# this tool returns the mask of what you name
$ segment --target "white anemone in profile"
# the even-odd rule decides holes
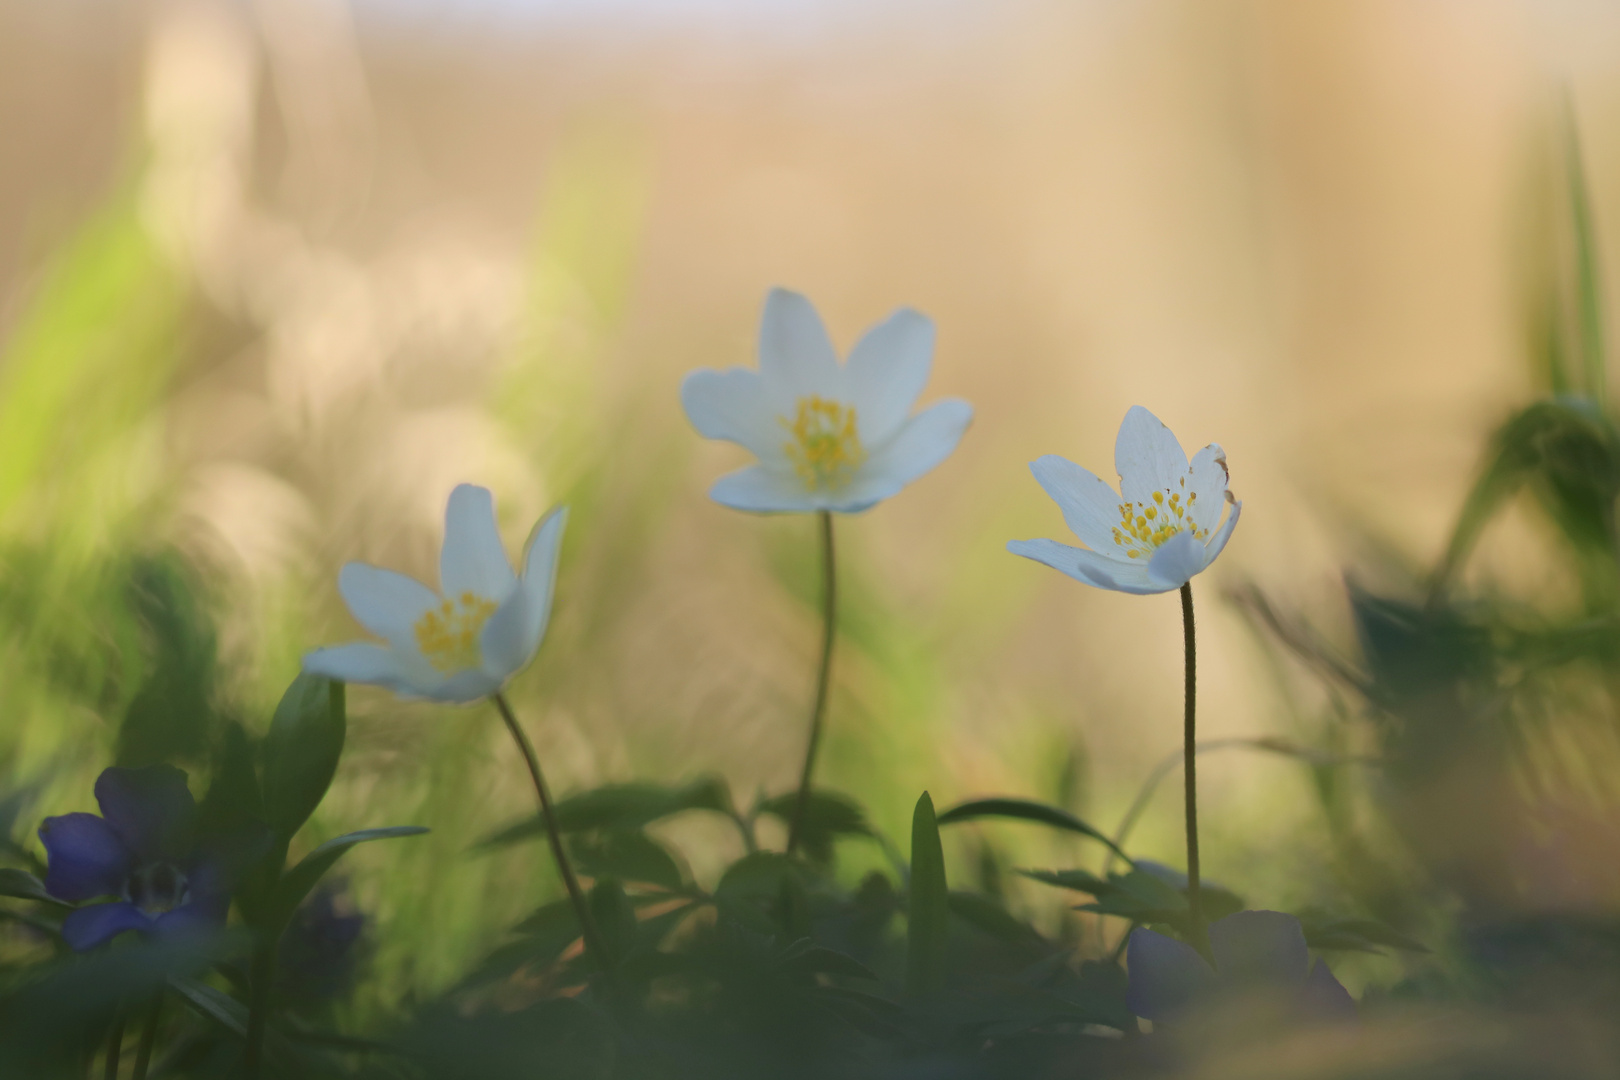
[[[343,566],[338,588],[356,621],[387,644],[359,642],[315,650],[303,658],[304,671],[338,680],[384,686],[404,696],[464,703],[494,694],[533,658],[544,635],[551,609],[558,554],[567,508],[555,509],[536,526],[525,548],[521,576],[515,574],[499,538],[490,491],[464,483],[452,491],[447,506],[439,592],[407,576],[356,561]]]
[[[760,331],[759,369],[699,370],[688,375],[681,388],[682,403],[692,424],[704,437],[734,441],[756,454],[760,462],[723,477],[712,486],[711,497],[727,507],[754,512],[860,512],[891,496],[942,462],[955,448],[973,417],[967,402],[948,398],[917,414],[910,414],[928,379],[935,339],[932,320],[904,307],[865,333],[842,366],[818,315],[805,296],[774,288],[767,298]]]
[[[1135,594],[1151,594],[1176,590],[1210,565],[1224,548],[1242,510],[1228,489],[1228,471],[1224,452],[1218,444],[1207,445],[1189,461],[1176,438],[1163,423],[1143,407],[1133,405],[1123,421],[1116,440],[1115,465],[1120,478],[1119,494],[1093,473],[1060,456],[1047,455],[1030,464],[1037,481],[1058,504],[1070,529],[1088,546],[1083,549],[1044,539],[1009,542],[1008,550],[1053,567],[1091,586]]]

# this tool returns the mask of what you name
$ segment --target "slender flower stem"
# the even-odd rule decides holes
[[[131,1080],[146,1080],[159,1028],[164,1001],[161,990],[153,1001],[141,1033]]]
[[[833,524],[830,512],[822,510],[819,514],[822,545],[823,593],[823,627],[822,644],[811,713],[807,745],[786,850],[789,855],[793,853],[802,837],[809,801],[813,770],[821,738],[828,691],[836,625],[836,569]]]
[[[1202,910],[1200,882],[1200,861],[1197,823],[1196,746],[1196,638],[1193,600],[1190,582],[1183,584],[1180,591],[1184,628],[1185,661],[1184,766],[1186,837],[1187,847],[1187,893],[1192,944],[1201,952],[1207,952],[1207,931]]]
[[[249,976],[249,1010],[245,1038],[244,1075],[250,1080],[257,1080],[261,1073],[272,985],[275,975],[275,963],[279,936],[274,938],[262,933],[251,958]]]
[[[588,905],[564,848],[552,801],[533,746],[518,722],[503,693],[497,692],[492,697],[510,733],[522,753],[538,797],[553,856],[576,914],[587,954],[604,972],[611,969],[610,957],[598,933]]]
[[[104,1070],[105,1080],[117,1080],[119,1071],[125,1024],[125,1011],[121,1008],[115,1012],[107,1043]]]

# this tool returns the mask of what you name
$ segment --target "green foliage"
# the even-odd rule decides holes
[[[987,818],[1019,820],[1042,824],[1098,840],[1119,856],[1129,861],[1129,856],[1115,845],[1114,841],[1068,811],[1029,800],[1010,798],[991,798],[971,801],[954,807],[940,815],[938,823],[942,825]]]
[[[942,983],[948,918],[950,907],[943,852],[931,798],[925,791],[919,799],[914,813],[911,842],[911,877],[909,891],[905,990],[910,997],[920,998],[937,993]]]
[[[343,684],[303,673],[295,679],[277,707],[263,745],[263,806],[267,821],[283,839],[296,834],[323,799],[337,769],[346,734],[345,689]]]

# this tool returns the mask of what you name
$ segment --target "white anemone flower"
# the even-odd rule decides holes
[[[380,685],[404,696],[464,703],[494,694],[533,658],[544,635],[552,603],[558,553],[566,518],[566,508],[555,509],[536,526],[525,548],[521,577],[513,572],[498,534],[491,492],[484,488],[462,483],[451,493],[447,507],[439,592],[407,576],[356,561],[343,566],[338,588],[357,622],[387,643],[358,642],[316,650],[303,657],[306,672],[348,682]]]
[[[1242,509],[1229,490],[1225,453],[1217,443],[1206,446],[1189,461],[1173,433],[1147,409],[1133,405],[1123,421],[1116,440],[1115,461],[1121,488],[1119,494],[1093,473],[1060,456],[1047,455],[1030,464],[1037,481],[1059,505],[1069,528],[1088,546],[1083,549],[1044,539],[1009,542],[1008,550],[1053,567],[1091,586],[1135,594],[1153,594],[1176,590],[1210,565],[1225,547]]]
[[[720,478],[711,489],[711,498],[728,507],[751,512],[860,512],[891,496],[942,462],[955,448],[972,419],[971,405],[959,399],[946,399],[917,414],[910,414],[929,377],[934,343],[933,321],[905,307],[865,333],[841,366],[819,315],[804,296],[778,287],[767,298],[760,331],[759,369],[699,370],[688,375],[681,387],[682,403],[692,424],[704,437],[734,441],[756,454],[760,462]]]

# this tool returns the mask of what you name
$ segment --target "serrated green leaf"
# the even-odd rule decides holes
[[[905,986],[908,996],[915,998],[931,996],[939,989],[943,978],[949,914],[949,894],[942,848],[931,796],[925,791],[915,806],[912,829]]]
[[[721,778],[704,778],[682,787],[642,783],[607,785],[566,798],[556,803],[555,814],[559,830],[564,833],[592,830],[635,830],[668,816],[691,810],[704,810],[727,813],[731,806],[729,789]],[[483,840],[479,846],[486,849],[544,837],[548,831],[544,818],[537,815],[504,827]]]
[[[1019,820],[1042,824],[1088,837],[1102,843],[1129,864],[1132,860],[1109,837],[1066,810],[1030,800],[1015,798],[988,798],[962,803],[939,815],[938,825],[942,826],[967,821],[988,818]]]
[[[819,864],[831,861],[834,840],[841,835],[871,836],[864,812],[856,802],[846,796],[825,790],[812,790],[807,796],[805,814],[800,833],[800,848],[808,858]],[[790,824],[799,798],[796,791],[772,797],[759,804],[758,812]]]
[[[646,883],[673,890],[683,886],[684,877],[680,866],[666,848],[642,831],[613,831],[577,835],[569,845],[579,872],[592,878],[614,877],[628,883]]]

